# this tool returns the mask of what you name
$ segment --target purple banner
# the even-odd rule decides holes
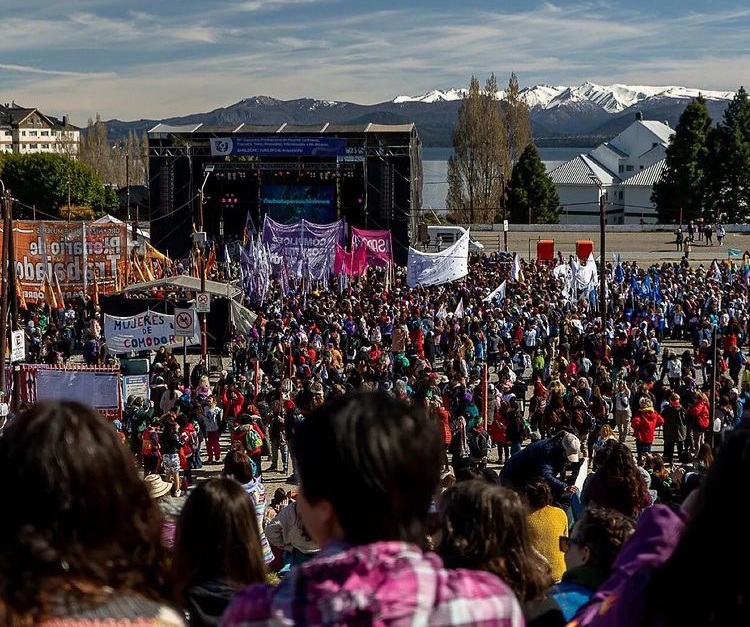
[[[317,280],[327,279],[333,272],[336,253],[336,245],[343,245],[345,234],[345,222],[341,220],[330,224],[322,225],[303,220],[297,223],[286,225],[278,223],[266,216],[263,227],[263,241],[268,247],[273,274],[278,276],[283,269],[298,278],[309,278]]]

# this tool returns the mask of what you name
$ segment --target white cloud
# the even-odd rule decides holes
[[[15,98],[85,119],[99,111],[105,118],[159,118],[209,110],[260,93],[282,98],[308,96],[365,103],[381,101],[400,93],[419,93],[429,89],[466,86],[472,73],[483,78],[494,70],[501,85],[513,69],[523,84],[542,82],[562,84],[591,80],[645,84],[678,84],[709,89],[735,89],[745,74],[750,51],[746,38],[750,10],[738,9],[702,13],[686,12],[662,19],[646,10],[600,1],[544,4],[519,12],[458,9],[409,5],[399,10],[369,10],[350,4],[311,0],[247,0],[237,3],[209,3],[196,12],[170,18],[134,8],[124,18],[99,15],[93,6],[60,20],[11,17],[0,23],[0,76],[7,74]],[[81,72],[70,56],[47,63],[19,61],[33,50],[73,51],[80,48],[92,50],[92,74]],[[96,67],[96,49],[121,51],[122,64],[113,69]],[[339,10],[333,16],[312,4]],[[33,81],[34,74],[45,74],[44,80]]]

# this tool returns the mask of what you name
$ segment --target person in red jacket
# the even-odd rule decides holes
[[[231,428],[242,411],[244,403],[244,397],[238,389],[233,384],[224,387],[221,392],[221,399],[223,410],[223,415],[228,424]]]
[[[647,396],[643,396],[640,400],[639,405],[639,409],[633,416],[631,420],[631,425],[636,443],[637,463],[640,464],[645,453],[650,453],[652,448],[656,428],[664,424],[664,419],[659,413],[655,411],[652,400]]]

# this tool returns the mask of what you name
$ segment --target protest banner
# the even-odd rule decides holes
[[[356,252],[363,244],[366,248],[366,262],[368,266],[385,267],[393,261],[392,250],[391,232],[388,230],[368,230],[352,227],[351,232],[351,251]]]
[[[99,291],[104,294],[116,291],[117,277],[124,279],[126,273],[127,251],[127,226],[123,224],[83,222],[47,221],[18,221],[14,221],[14,256],[19,285],[23,299],[30,304],[45,300],[44,282],[46,276],[52,285],[59,283],[62,294],[65,299],[84,295],[96,276]]]
[[[118,354],[152,350],[156,351],[159,347],[175,348],[183,345],[183,339],[189,344],[197,344],[199,340],[198,334],[188,338],[176,337],[174,323],[174,316],[153,312],[149,310],[134,316],[123,317],[104,315],[104,332],[108,351],[113,354]]]

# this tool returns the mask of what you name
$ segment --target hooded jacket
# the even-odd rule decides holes
[[[314,559],[293,569],[277,588],[265,585],[253,585],[237,595],[222,618],[221,625],[227,627],[238,625],[315,625],[338,626],[363,625],[382,626],[408,625],[502,627],[521,627],[524,623],[522,611],[516,598],[504,582],[488,572],[445,569],[440,558],[436,554],[424,553],[414,545],[400,542],[378,542],[372,544],[350,547],[337,543],[330,544]]]
[[[631,426],[633,430],[635,439],[646,444],[653,444],[656,428],[664,424],[664,420],[660,414],[651,407],[646,409],[641,409],[634,414],[631,420]]]

